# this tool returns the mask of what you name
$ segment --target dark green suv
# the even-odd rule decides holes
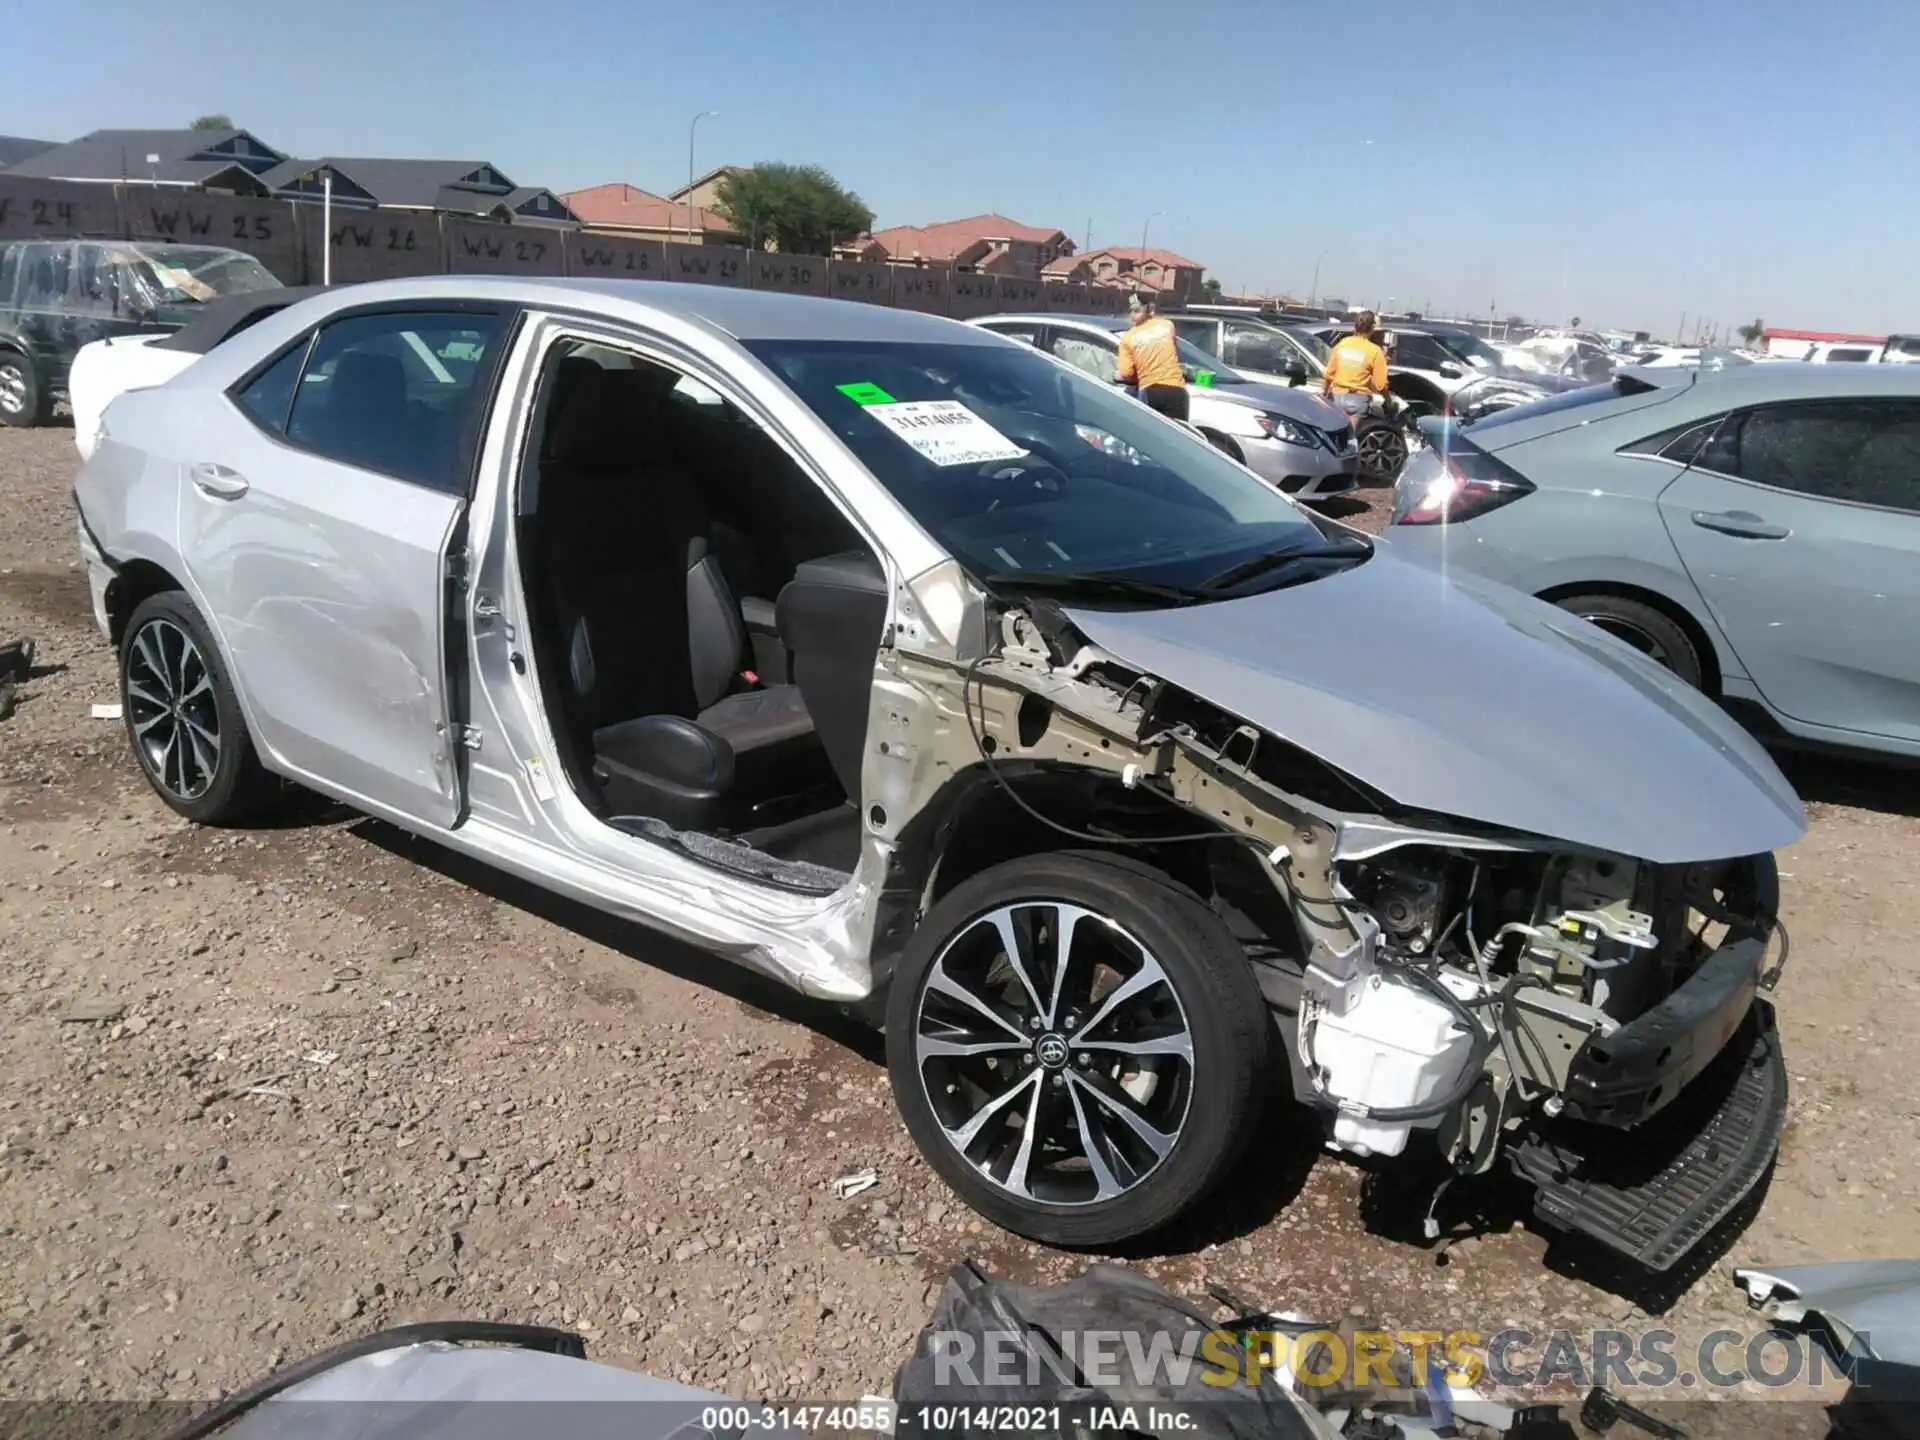
[[[36,240],[0,243],[0,425],[27,426],[45,423],[65,389],[73,356],[87,343],[118,335],[179,329],[202,303],[217,296],[279,287],[280,283],[253,255],[213,246],[92,240]]]

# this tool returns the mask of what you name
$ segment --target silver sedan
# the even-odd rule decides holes
[[[1231,1172],[1282,1075],[1305,1103],[1294,1119],[1357,1157],[1439,1152],[1429,1175],[1486,1171],[1500,1154],[1542,1191],[1540,1213],[1663,1268],[1753,1189],[1784,1123],[1785,1076],[1768,997],[1778,876],[1769,852],[1804,833],[1801,805],[1762,751],[1707,701],[1569,615],[1507,592],[1448,599],[1430,573],[1292,501],[1199,437],[1090,377],[979,327],[880,307],[711,286],[442,276],[334,290],[261,319],[163,383],[112,399],[77,487],[79,536],[101,629],[117,648],[127,739],[161,801],[201,824],[258,816],[295,783],[880,1022],[901,1118],[934,1169],[984,1216],[1021,1233],[1073,1247],[1128,1241],[1190,1212]],[[1606,1132],[1634,1131],[1632,1168],[1573,1158]]]

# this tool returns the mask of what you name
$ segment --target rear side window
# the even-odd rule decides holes
[[[1055,334],[1051,344],[1052,354],[1104,383],[1113,383],[1117,377],[1117,343],[1105,344],[1098,340],[1079,333],[1060,331]]]
[[[994,333],[1029,344],[1037,344],[1040,331],[1038,326],[1011,324],[995,324],[986,327]]]
[[[1172,321],[1177,335],[1180,339],[1192,344],[1209,355],[1220,358],[1219,326],[1217,322],[1201,319],[1184,319],[1173,316]]]
[[[1920,513],[1920,401],[1840,400],[1768,406],[1729,418],[1698,464],[1770,488],[1841,501]]]
[[[1725,417],[1716,416],[1704,421],[1685,423],[1621,447],[1618,453],[1625,455],[1659,458],[1684,466],[1699,463],[1702,451]]]
[[[71,245],[64,243],[35,243],[23,248],[19,305],[21,309],[44,311],[66,311],[71,268]]]
[[[257,425],[276,434],[282,433],[287,422],[295,389],[311,340],[309,335],[286,351],[233,396],[235,402]]]
[[[388,313],[351,316],[324,326],[316,337],[294,396],[285,434],[291,443],[337,461],[454,494],[466,494],[472,449],[503,327],[501,316],[481,313]]]
[[[16,244],[0,244],[0,307],[12,304],[19,267],[20,246]]]

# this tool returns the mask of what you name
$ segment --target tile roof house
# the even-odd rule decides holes
[[[1059,260],[1045,269],[1046,278],[1082,280],[1101,285],[1149,288],[1175,303],[1187,303],[1199,297],[1205,268],[1201,263],[1165,249],[1121,246],[1103,248],[1070,257],[1071,265]]]
[[[318,199],[324,194],[326,177],[331,174],[333,203],[350,207],[383,206],[507,220],[569,224],[578,219],[561,199],[545,188],[517,186],[489,162],[325,157],[315,160],[286,160],[259,177],[275,194],[287,199]]]
[[[564,193],[559,197],[588,229],[625,232],[646,238],[710,244],[735,244],[741,239],[726,218],[696,203],[693,208],[690,233],[689,211],[684,199],[677,201],[618,181]]]
[[[712,210],[717,200],[721,183],[730,176],[744,173],[753,168],[734,165],[722,165],[711,170],[694,181],[671,192],[666,198],[678,203],[683,210],[690,197],[697,210],[702,209]]]
[[[886,259],[896,263],[953,265],[986,273],[1037,278],[1049,264],[1073,251],[1073,243],[1060,229],[1030,226],[1001,215],[990,213],[923,226],[897,226],[875,231],[840,248],[839,254],[862,259]]]
[[[7,174],[36,178],[96,182],[130,182],[258,195],[270,194],[258,177],[288,158],[241,128],[202,130],[98,130],[69,143],[52,146],[7,167]]]
[[[0,135],[0,171],[23,162],[34,156],[57,147],[58,142],[45,141],[11,136]]]

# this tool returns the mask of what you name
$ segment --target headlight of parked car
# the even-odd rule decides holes
[[[1303,425],[1285,416],[1261,413],[1255,417],[1256,426],[1263,436],[1303,447],[1313,447],[1318,443],[1311,431]]]

